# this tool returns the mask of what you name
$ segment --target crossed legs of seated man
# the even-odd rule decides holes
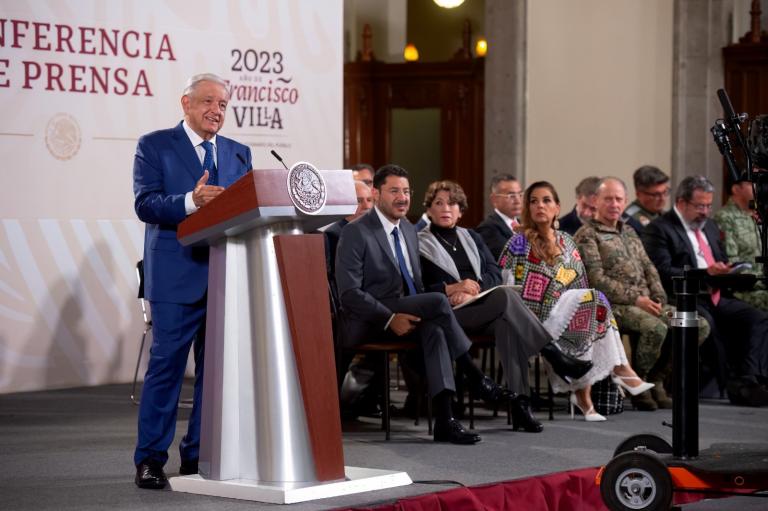
[[[182,439],[179,446],[181,460],[180,475],[196,474],[198,469],[204,349],[206,298],[194,304],[182,304],[151,302],[153,317],[153,340],[150,350],[150,357],[142,391],[138,419],[138,437],[134,455],[134,462],[137,468],[136,484],[143,488],[162,488],[167,483],[163,468],[168,459],[168,449],[172,443],[176,427],[178,403],[190,348],[194,348],[195,379],[192,409],[189,418],[187,433]]]
[[[768,374],[768,314],[755,308],[740,300],[728,297],[721,296],[718,305],[713,305],[711,301],[705,298],[699,299],[698,314],[706,318],[712,327],[712,333],[709,342],[721,359],[725,358],[728,375],[727,387],[729,398],[733,404],[753,406],[768,406],[768,389],[765,385]]]
[[[505,401],[508,397],[493,381],[482,373],[474,363],[468,353],[471,343],[457,321],[446,296],[440,293],[425,293],[381,301],[395,314],[387,330],[387,335],[393,338],[418,342],[422,348],[429,394],[433,401],[433,408],[435,419],[434,440],[463,444],[471,444],[480,441],[479,435],[469,432],[453,417],[452,400],[455,390],[453,367],[454,359],[468,377],[471,391],[487,402],[494,403]]]

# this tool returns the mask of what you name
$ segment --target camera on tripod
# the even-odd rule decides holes
[[[757,213],[761,243],[761,256],[755,260],[763,265],[763,278],[768,281],[768,232],[765,227],[768,220],[768,115],[757,115],[749,122],[745,135],[742,125],[750,119],[747,113],[736,114],[729,97],[724,89],[718,89],[717,94],[724,111],[725,118],[716,120],[710,130],[715,142],[724,158],[729,171],[731,182],[735,183],[745,181],[752,184],[754,199],[750,205]]]

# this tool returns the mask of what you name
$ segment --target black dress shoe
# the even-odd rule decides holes
[[[759,407],[768,405],[768,389],[761,384],[748,381],[732,381],[728,381],[727,388],[728,396],[731,403],[737,405]]]
[[[510,393],[498,385],[489,376],[483,376],[475,385],[473,391],[473,396],[478,397],[486,403],[490,405],[495,405],[503,402],[507,402],[510,398]]]
[[[519,395],[510,401],[513,428],[513,432],[521,429],[527,432],[538,433],[543,431],[543,426],[534,416],[531,409],[529,397],[523,395]]]
[[[577,379],[585,375],[592,367],[592,362],[580,360],[564,353],[560,350],[552,343],[549,343],[542,348],[540,352],[551,366],[554,372],[564,380]]]
[[[445,421],[436,421],[434,427],[434,441],[439,442],[448,442],[456,444],[467,445],[475,444],[481,440],[479,435],[472,433],[467,430],[456,420],[452,418]]]
[[[167,479],[160,462],[149,459],[145,459],[136,466],[136,471],[135,484],[139,487],[145,489],[161,489],[165,487],[167,483]]]
[[[183,476],[186,475],[192,475],[198,473],[198,459],[193,459],[189,460],[182,460],[180,466],[179,470],[179,474]]]

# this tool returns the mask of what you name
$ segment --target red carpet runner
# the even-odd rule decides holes
[[[587,468],[482,486],[457,488],[451,490],[414,497],[398,501],[392,504],[371,508],[354,508],[359,511],[475,511],[479,510],[494,511],[519,510],[534,511],[593,511],[606,510],[601,498],[599,488],[594,482],[598,468]],[[694,502],[703,497],[695,494],[679,494],[675,493],[675,504]]]

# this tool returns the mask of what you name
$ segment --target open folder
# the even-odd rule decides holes
[[[468,300],[460,304],[453,307],[454,311],[475,302],[488,294],[498,288],[504,287],[511,288],[515,291],[519,293],[523,287],[519,285],[511,285],[503,284],[491,288],[478,294],[474,296]]]

